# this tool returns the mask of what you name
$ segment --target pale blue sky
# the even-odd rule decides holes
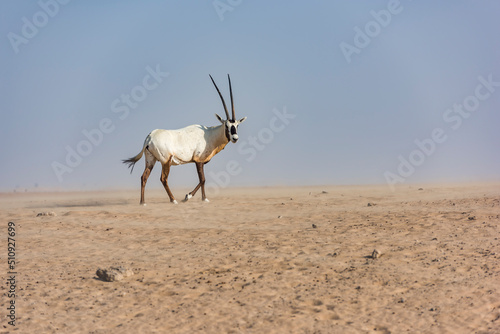
[[[227,168],[228,162],[235,161],[238,167],[228,182],[233,186],[264,185],[354,184],[398,182],[483,181],[500,180],[500,42],[498,38],[500,5],[499,1],[366,1],[362,2],[344,1],[72,1],[62,4],[53,0],[0,2],[1,113],[0,136],[1,143],[0,190],[57,189],[83,190],[109,188],[138,188],[144,162],[140,160],[131,176],[121,161],[138,153],[147,134],[155,128],[173,129],[193,124],[218,125],[213,113],[224,114],[219,98],[207,74],[211,73],[229,102],[226,74],[231,73],[237,117],[249,117],[240,127],[240,142],[229,145],[206,166],[207,182],[218,182],[213,176]],[[170,183],[177,187],[195,187],[197,180],[194,164],[172,168]],[[435,129],[441,129],[445,140],[429,145],[427,154],[415,144],[416,139],[428,143]],[[83,132],[98,128],[103,119],[108,133],[95,137],[96,144],[90,143]],[[169,74],[147,82],[152,90],[144,89],[144,77],[156,69]],[[71,166],[67,162],[68,149],[87,153]],[[276,110],[296,116],[283,123],[274,120]],[[147,186],[160,188],[158,164]],[[137,97],[128,108],[121,96],[133,94]],[[453,111],[453,106],[466,103],[470,111]],[[346,57],[345,44],[358,50]],[[58,176],[53,166],[65,166]],[[272,132],[272,123],[281,130]]]

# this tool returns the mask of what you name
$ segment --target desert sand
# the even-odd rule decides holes
[[[7,241],[8,221],[16,225],[16,327],[8,324],[8,284],[2,284],[1,333],[500,333],[500,184],[463,184],[459,185],[403,185],[393,192],[386,186],[275,187],[223,189],[209,197],[210,203],[202,203],[200,194],[186,203],[170,204],[164,191],[146,189],[147,206],[139,206],[139,190],[65,193],[21,193],[0,194],[2,282],[7,281]],[[122,265],[135,273],[119,281],[107,282],[96,277],[96,269]],[[183,199],[184,189],[173,189],[177,199]],[[36,216],[42,212],[53,212],[56,216]]]

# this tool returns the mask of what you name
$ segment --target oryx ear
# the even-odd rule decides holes
[[[223,119],[217,114],[215,114],[216,118],[223,124],[225,123]]]
[[[244,117],[237,122],[240,123],[244,122],[247,118],[248,117]]]

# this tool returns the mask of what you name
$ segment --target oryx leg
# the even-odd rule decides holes
[[[186,201],[193,197],[199,189],[201,186],[202,192],[202,200],[206,202],[209,202],[207,198],[206,199],[205,189],[204,185],[205,185],[204,167],[204,163],[199,162],[195,162],[199,178],[199,183],[195,188],[193,191],[186,195],[184,201]]]
[[[177,202],[174,197],[168,185],[168,181],[167,181],[170,170],[172,157],[170,157],[166,163],[162,165],[162,170],[161,177],[160,179],[170,199],[170,202],[177,204]]]
[[[154,166],[156,162],[156,160],[152,154],[147,150],[145,150],[145,161],[146,159],[145,169],[141,177],[141,195],[140,204],[142,205],[146,205],[145,202],[145,195],[144,197],[146,183]]]

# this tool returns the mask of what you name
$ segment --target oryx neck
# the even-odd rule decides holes
[[[212,132],[217,134],[217,138],[218,136],[221,140],[221,141],[226,143],[226,144],[230,142],[230,136],[229,129],[224,125],[226,124],[221,124],[211,127],[210,129]]]

